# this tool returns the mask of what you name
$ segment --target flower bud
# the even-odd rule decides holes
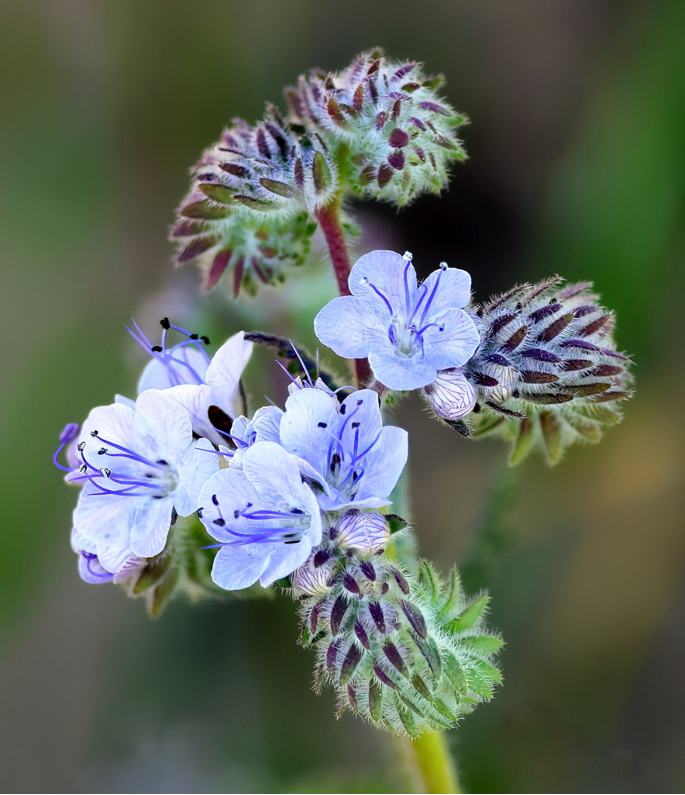
[[[519,463],[535,446],[543,449],[550,464],[558,463],[566,447],[577,441],[598,441],[605,426],[620,420],[620,402],[631,396],[630,358],[617,350],[612,337],[614,315],[600,305],[590,282],[561,286],[562,280],[556,277],[539,284],[518,286],[476,310],[481,332],[481,344],[464,369],[464,374],[478,394],[470,417],[475,435],[497,434],[514,441],[510,463]]]
[[[331,539],[339,546],[345,549],[355,550],[359,554],[367,555],[382,551],[385,547],[390,536],[390,529],[386,519],[382,514],[352,510],[346,513],[331,531]]]
[[[463,368],[451,368],[438,371],[436,380],[424,388],[425,396],[436,415],[447,422],[454,422],[461,419],[471,411],[476,401],[476,389],[463,375]]]

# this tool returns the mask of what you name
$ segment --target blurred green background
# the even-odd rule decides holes
[[[618,346],[637,355],[638,390],[625,419],[598,447],[573,448],[556,470],[531,460],[514,479],[502,467],[505,451],[497,442],[471,443],[432,422],[413,398],[400,406],[395,419],[411,432],[412,499],[421,552],[445,570],[457,559],[472,590],[488,587],[493,595],[492,621],[508,641],[502,660],[506,683],[492,704],[481,707],[449,736],[470,792],[682,792],[685,785],[685,542],[683,531],[683,326],[685,171],[685,3],[681,0],[396,0],[389,2],[278,0],[4,0],[0,5],[0,322],[3,329],[0,444],[0,784],[5,792],[405,792],[388,738],[347,716],[335,721],[332,696],[311,693],[311,653],[297,646],[293,605],[283,597],[257,602],[175,603],[154,623],[117,588],[80,583],[68,541],[74,496],[49,461],[63,424],[83,419],[90,407],[133,392],[141,361],[122,327],[133,313],[151,334],[160,316],[199,323],[196,273],[171,272],[166,230],[187,185],[187,169],[234,114],[254,122],[266,100],[280,102],[280,89],[308,67],[343,68],[359,50],[376,45],[447,75],[447,98],[473,120],[464,135],[471,160],[457,169],[449,191],[400,212],[376,205],[356,208],[367,229],[362,246],[413,250],[418,266],[429,272],[441,259],[471,271],[477,297],[556,272],[572,279],[594,279],[608,306],[618,310]],[[234,304],[212,296],[202,330],[215,336],[259,324],[312,343],[310,318],[335,288],[312,264],[289,281],[286,294],[264,293],[260,304]],[[282,400],[285,385],[268,355],[259,354],[248,383],[258,405],[263,391]],[[298,316],[288,320],[286,301],[296,302]]]

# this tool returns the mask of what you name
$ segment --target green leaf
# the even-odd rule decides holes
[[[479,598],[468,607],[455,619],[444,625],[448,631],[456,633],[469,629],[474,626],[483,613],[488,604],[490,599],[489,595],[485,594]]]

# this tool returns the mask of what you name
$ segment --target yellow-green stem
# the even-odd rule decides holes
[[[445,734],[441,732],[431,732],[424,734],[416,740],[410,740],[406,738],[394,738],[400,745],[398,749],[402,760],[408,787],[417,792],[426,793],[461,793],[455,768],[448,747]]]

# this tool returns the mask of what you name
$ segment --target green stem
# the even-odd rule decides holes
[[[415,755],[417,768],[424,786],[423,793],[460,793],[460,788],[455,768],[451,758],[445,734],[441,732],[430,732],[423,735],[411,743],[412,749]]]

